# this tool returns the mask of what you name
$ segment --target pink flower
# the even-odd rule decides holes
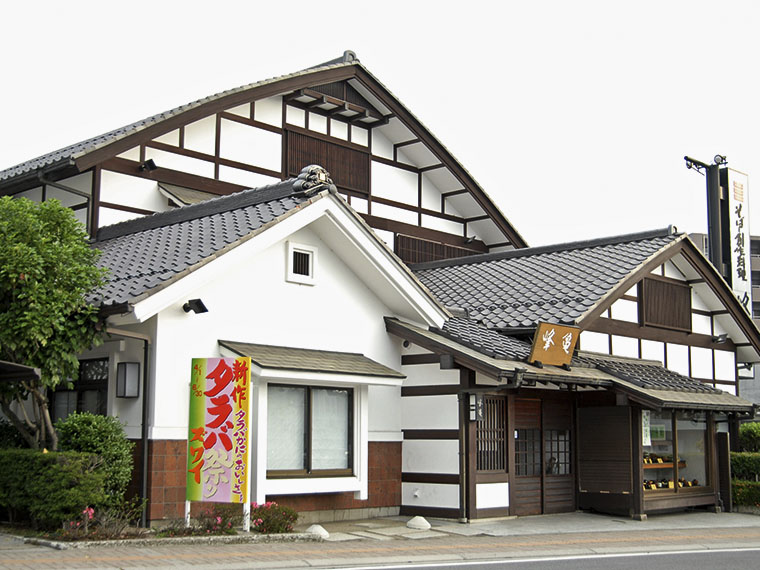
[[[217,516],[216,519],[217,523],[220,524],[221,524],[222,520],[221,516]]]
[[[88,506],[87,508],[82,511],[82,514],[87,516],[89,520],[92,520],[94,515],[94,509]]]

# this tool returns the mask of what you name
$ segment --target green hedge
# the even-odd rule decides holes
[[[35,528],[54,528],[69,520],[79,519],[83,509],[89,506],[96,507],[106,503],[106,494],[104,485],[106,474],[100,468],[103,460],[92,454],[72,452],[46,453],[29,449],[5,449],[0,451],[0,500],[0,507],[5,507],[13,521],[28,519]]]
[[[732,481],[732,496],[733,504],[739,506],[745,506],[760,507],[760,482],[737,480],[736,479]]]
[[[755,481],[760,479],[760,453],[754,452],[731,452],[731,472],[733,478],[742,480]]]
[[[749,422],[741,424],[739,432],[739,445],[741,450],[747,452],[760,452],[760,422]]]

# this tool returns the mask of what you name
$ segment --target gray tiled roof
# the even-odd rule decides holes
[[[219,340],[219,344],[240,355],[250,357],[255,364],[264,368],[343,374],[397,378],[406,378],[403,374],[372,360],[361,354],[265,345],[231,341]]]
[[[467,311],[470,319],[480,322],[490,328],[515,329],[535,326],[539,320],[564,324],[576,324],[582,315],[609,293],[634,270],[673,243],[684,238],[684,234],[675,234],[666,229],[645,233],[551,246],[514,250],[502,253],[479,255],[411,266],[416,275],[444,305],[460,307]]]
[[[343,57],[306,69],[293,73],[245,85],[237,88],[224,91],[149,117],[89,139],[79,142],[0,171],[0,183],[26,173],[59,164],[66,164],[79,156],[111,143],[133,133],[210,102],[246,90],[324,69],[335,68],[360,64],[351,51],[346,53]]]
[[[246,236],[311,201],[302,195],[294,195],[294,185],[298,179],[290,179],[270,186],[240,192],[231,195],[101,228],[93,245],[103,253],[98,264],[110,270],[109,283],[90,301],[104,305],[116,305],[135,301],[138,297],[175,278],[189,269],[214,257]]]
[[[503,358],[515,360],[524,360],[528,358],[531,346],[529,343],[510,337],[488,328],[469,319],[456,317],[447,321],[441,330],[435,330],[440,334],[491,357],[496,358]]]

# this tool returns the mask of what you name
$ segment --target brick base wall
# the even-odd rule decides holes
[[[368,499],[364,501],[355,499],[353,493],[310,494],[298,495],[268,496],[267,499],[289,506],[300,512],[313,511],[329,511],[349,509],[362,509],[397,508],[401,502],[401,442],[370,442],[368,452],[369,476]],[[148,520],[155,522],[163,520],[180,519],[184,516],[184,507],[186,484],[186,462],[187,440],[150,440],[149,445],[148,468]],[[135,441],[133,481],[130,487],[131,494],[139,494],[141,482],[141,464],[142,460],[141,441]],[[202,505],[193,504],[193,513]],[[308,487],[308,480],[304,480],[304,487]]]

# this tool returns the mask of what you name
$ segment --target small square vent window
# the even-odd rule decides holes
[[[316,248],[309,246],[288,242],[287,247],[287,281],[297,283],[310,285],[314,285],[314,274],[316,262]]]

